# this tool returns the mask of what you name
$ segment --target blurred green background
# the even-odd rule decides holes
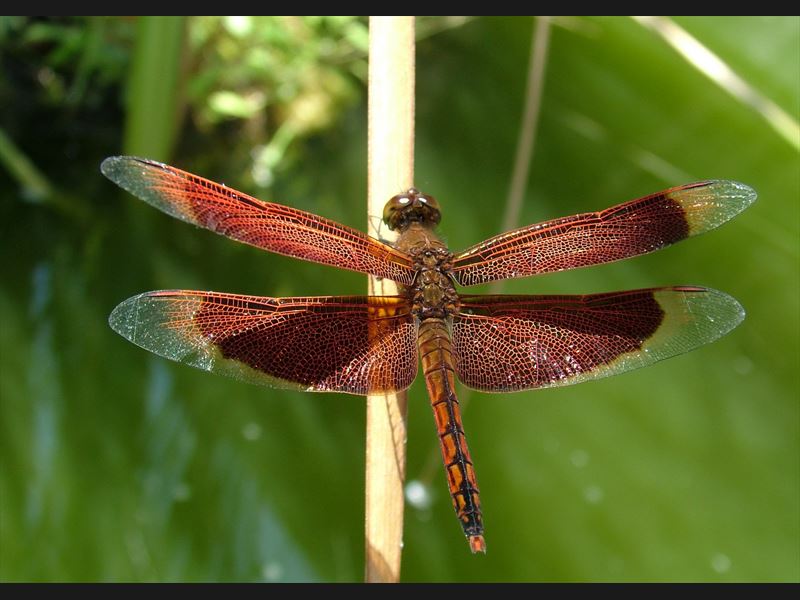
[[[275,296],[362,293],[364,277],[257,251],[169,218],[119,190],[99,174],[105,156],[128,153],[159,159],[264,198],[289,204],[365,229],[367,20],[348,18],[1,18],[0,23],[0,253],[0,580],[359,581],[363,575],[364,401],[354,396],[292,393],[250,386],[156,358],[115,335],[106,318],[117,302],[147,289],[192,288]],[[489,554],[472,557],[451,508],[424,385],[418,380],[409,393],[408,477],[415,492],[405,512],[404,581],[593,580],[796,581],[800,579],[800,306],[800,132],[800,20],[796,18],[673,18],[664,31],[688,33],[719,57],[741,80],[718,68],[723,84],[714,83],[652,28],[628,18],[567,18],[553,21],[541,119],[520,225],[607,206],[681,183],[708,178],[738,179],[758,189],[760,200],[722,229],[652,255],[591,269],[508,282],[503,291],[518,293],[584,293],[677,284],[713,286],[737,297],[749,312],[743,326],[713,345],[643,370],[573,387],[499,396],[464,391],[464,419],[482,490]],[[443,205],[442,233],[455,251],[499,232],[520,124],[533,19],[524,18],[436,19],[418,20],[416,182]]]

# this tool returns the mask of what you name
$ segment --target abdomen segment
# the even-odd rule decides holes
[[[478,487],[470,454],[467,445],[454,385],[455,377],[450,336],[446,322],[442,319],[425,319],[420,325],[418,344],[426,383],[433,410],[450,492],[456,512],[473,553],[480,551],[485,553],[485,545]]]

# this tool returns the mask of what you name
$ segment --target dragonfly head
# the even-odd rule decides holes
[[[413,222],[418,222],[430,226],[437,226],[441,219],[441,213],[438,203],[434,197],[422,193],[413,187],[404,193],[392,197],[386,204],[384,209],[383,220],[391,230],[404,231]]]

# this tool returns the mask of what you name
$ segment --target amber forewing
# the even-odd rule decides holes
[[[104,175],[132,194],[170,215],[250,245],[285,255],[390,279],[408,285],[413,281],[414,273],[410,258],[403,253],[356,230],[316,215],[276,203],[262,201],[227,187],[170,166],[146,159],[124,156],[107,158],[100,167]]]
[[[576,268],[615,261],[651,252],[714,228],[732,218],[752,203],[757,195],[746,185],[732,181],[708,181],[678,187],[612,207],[602,211],[571,216],[529,226],[502,234],[471,247],[455,256],[453,274],[459,284],[468,286],[492,281]]]

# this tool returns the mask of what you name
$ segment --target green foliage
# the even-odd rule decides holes
[[[195,20],[190,36],[190,50],[193,75],[187,83],[187,100],[194,125],[206,134],[223,122],[238,121],[241,125],[236,145],[248,152],[246,159],[255,183],[268,187],[274,179],[274,169],[288,169],[293,159],[287,152],[294,142],[329,128],[344,108],[357,102],[366,80],[367,27],[363,19],[351,17],[204,17]]]
[[[170,219],[111,186],[99,173],[99,161],[128,147],[151,148],[172,163],[261,197],[297,206],[363,229],[366,180],[366,21],[353,18],[191,18],[184,23],[118,18],[2,18],[0,22],[0,192],[0,245],[4,266],[0,289],[0,580],[361,580],[363,572],[364,403],[357,397],[292,393],[248,386],[154,358],[113,334],[105,320],[116,303],[141,290],[191,288],[278,296],[363,293],[363,277],[258,251]],[[504,395],[463,392],[466,425],[485,507],[488,556],[471,556],[450,506],[424,386],[415,384],[410,393],[408,478],[420,484],[429,498],[407,506],[403,576],[407,581],[604,580],[797,581],[800,577],[800,275],[800,167],[796,129],[800,107],[800,21],[796,18],[677,18],[673,20],[788,116],[789,129],[776,127],[762,104],[743,101],[704,75],[654,31],[628,18],[569,18],[554,23],[539,130],[522,222],[532,222],[606,206],[691,180],[736,178],[759,190],[759,202],[725,227],[659,253],[611,265],[507,283],[508,293],[583,293],[675,284],[707,285],[740,299],[749,316],[735,332],[711,346],[638,372],[568,388]],[[532,21],[521,17],[463,20],[421,19],[417,61],[417,186],[435,195],[443,206],[442,230],[454,250],[498,233],[519,127]]]
[[[146,156],[165,161],[172,153],[176,133],[180,124],[180,67],[185,19],[181,17],[141,17],[137,20],[136,41],[132,57],[125,108],[126,114],[124,150],[127,155]]]

